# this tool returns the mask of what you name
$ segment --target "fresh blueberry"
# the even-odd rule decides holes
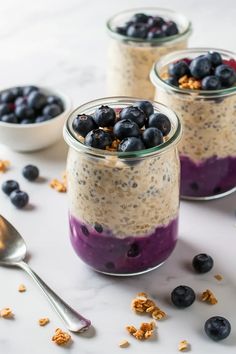
[[[143,110],[136,106],[128,106],[121,110],[120,114],[120,118],[121,120],[125,119],[129,119],[135,122],[139,127],[140,128],[142,128],[144,125],[147,117]]]
[[[170,21],[163,24],[162,29],[162,30],[165,34],[167,36],[172,36],[178,34],[179,32],[178,28],[175,22],[171,21]]]
[[[40,123],[45,122],[51,119],[51,117],[47,116],[42,116],[44,115],[36,117],[35,122],[36,123]]]
[[[27,97],[20,96],[16,98],[15,103],[14,101],[15,106],[24,105],[22,104],[27,104]]]
[[[28,203],[29,199],[29,197],[27,193],[19,190],[14,190],[10,195],[10,199],[13,205],[20,209],[25,207]]]
[[[21,120],[26,119],[33,119],[34,117],[34,110],[26,105],[24,104],[16,106],[15,110],[15,114],[17,117],[17,118]]]
[[[20,124],[31,124],[35,123],[35,121],[31,119],[24,119],[20,121]]]
[[[103,232],[103,228],[102,225],[96,222],[94,226],[95,230],[99,233],[102,233]]]
[[[53,118],[59,115],[62,111],[61,106],[60,106],[57,104],[50,104],[46,105],[43,109],[43,114],[44,116],[48,116],[52,118]]]
[[[215,67],[222,64],[222,58],[220,54],[221,53],[215,52],[208,52],[206,56],[207,56],[207,57],[210,61],[214,67]]]
[[[152,114],[154,113],[154,109],[153,106],[150,101],[138,101],[134,103],[134,107],[137,107],[143,111],[146,115],[148,117]]]
[[[47,104],[47,100],[46,96],[38,91],[32,91],[28,96],[27,102],[28,102],[29,107],[33,109],[40,110]]]
[[[229,336],[229,335],[231,331],[231,325],[229,321],[225,318],[220,316],[214,316],[210,318],[205,322],[205,324],[204,329],[209,338],[210,338],[216,341],[222,340]]]
[[[130,137],[123,139],[120,143],[118,147],[118,151],[121,152],[126,152],[137,151],[145,149],[145,147],[141,139],[136,137]]]
[[[184,61],[177,61],[179,62],[171,63],[168,68],[168,72],[170,76],[175,78],[178,79],[182,77],[182,76],[189,75],[190,73],[189,67],[187,63]]]
[[[214,75],[210,75],[203,78],[201,84],[203,90],[217,90],[221,88],[221,83],[219,77],[218,77]]]
[[[38,167],[37,167],[33,165],[27,165],[23,168],[22,173],[22,174],[27,180],[32,181],[36,180],[39,176],[39,171]]]
[[[176,307],[180,308],[184,308],[188,307],[194,303],[196,297],[195,293],[192,288],[189,287],[184,285],[180,285],[173,290],[171,294],[171,298],[172,302]]]
[[[215,70],[215,75],[219,78],[222,85],[223,86],[227,88],[232,86],[235,84],[236,80],[236,71],[231,67],[225,64],[224,64],[217,66]]]
[[[170,85],[178,87],[179,86],[178,79],[177,79],[174,77],[170,77],[165,80],[167,84],[168,83]]]
[[[10,114],[5,115],[0,118],[0,121],[3,122],[8,123],[12,123],[17,124],[18,122],[18,120],[15,114],[14,113],[10,113]]]
[[[150,39],[156,39],[165,37],[165,34],[161,29],[151,28],[148,32],[147,38]]]
[[[122,35],[126,35],[127,31],[127,26],[125,25],[123,26],[118,26],[116,27],[116,31],[117,33]]]
[[[23,96],[28,96],[31,92],[35,91],[39,91],[39,88],[35,86],[26,86],[24,87],[23,88]]]
[[[143,141],[146,148],[151,148],[159,145],[163,143],[163,136],[162,132],[158,129],[154,127],[150,127],[150,128],[145,129],[142,136]]]
[[[47,97],[47,104],[56,104],[60,106],[63,112],[64,108],[64,105],[62,101],[59,97],[52,95],[51,95]]]
[[[120,140],[123,140],[124,138],[131,137],[139,137],[140,135],[140,131],[138,125],[133,121],[129,119],[122,119],[116,123],[113,129],[113,132],[116,137]]]
[[[18,190],[19,189],[19,185],[18,182],[17,182],[13,180],[8,180],[4,182],[3,181],[2,187],[2,191],[9,196],[14,190]]]
[[[200,273],[204,273],[208,272],[213,268],[214,262],[211,256],[208,255],[204,253],[203,253],[195,256],[192,261],[192,265],[196,272]]]
[[[169,118],[165,115],[161,113],[155,113],[151,115],[148,120],[148,127],[155,127],[161,131],[163,135],[164,136],[168,135],[171,129],[171,124]]]
[[[15,96],[11,90],[7,90],[1,93],[1,102],[4,103],[10,103],[14,102],[15,98]]]
[[[112,140],[111,135],[107,132],[106,132],[101,129],[97,129],[90,131],[86,136],[84,142],[85,145],[90,146],[94,148],[102,149],[106,149],[106,147],[108,147],[112,144]]]
[[[127,29],[127,36],[134,38],[136,38],[145,39],[147,35],[148,31],[148,29],[146,25],[141,23],[133,23],[135,24],[131,24]]]
[[[201,55],[193,59],[190,64],[189,68],[192,76],[198,79],[201,79],[211,74],[211,71],[212,67],[211,62],[207,56],[205,56]]]
[[[77,115],[72,124],[74,131],[84,137],[91,131],[97,128],[97,126],[92,116],[84,114],[80,115]]]
[[[8,104],[4,103],[0,104],[0,117],[7,114],[11,112],[11,111]]]
[[[137,13],[133,15],[131,19],[132,22],[142,23],[144,24],[148,23],[149,20],[149,16],[143,13]]]
[[[16,98],[23,95],[23,88],[21,87],[15,87],[11,89],[12,92],[15,97]]]
[[[138,244],[137,243],[133,243],[133,245],[132,243],[127,253],[127,256],[130,257],[137,257],[140,253],[140,249]]]
[[[114,110],[111,108],[105,105],[103,105],[96,109],[96,110],[93,116],[95,121],[99,127],[107,127],[114,126],[116,118],[116,114]]]
[[[161,28],[165,23],[164,19],[163,18],[158,16],[153,16],[155,17],[150,17],[148,20],[148,24],[150,27],[154,27]]]

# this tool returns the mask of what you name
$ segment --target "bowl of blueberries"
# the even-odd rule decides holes
[[[64,122],[71,109],[71,101],[67,96],[48,88],[28,85],[10,88],[0,91],[0,143],[6,145],[12,150],[25,152],[33,151],[48,147],[58,141],[62,136],[62,130]]]

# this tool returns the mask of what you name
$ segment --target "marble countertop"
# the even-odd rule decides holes
[[[170,259],[157,270],[142,276],[126,278],[118,278],[100,275],[90,270],[77,258],[69,242],[67,212],[67,196],[56,192],[47,185],[51,178],[60,176],[65,167],[67,148],[62,141],[47,150],[29,154],[15,153],[0,145],[0,159],[10,159],[12,166],[8,173],[0,176],[0,182],[7,178],[17,179],[25,190],[29,192],[31,203],[27,210],[16,210],[4,195],[0,192],[0,213],[10,220],[21,233],[27,242],[30,256],[30,265],[49,285],[69,303],[92,321],[93,329],[81,335],[72,334],[73,342],[69,348],[60,348],[50,341],[56,327],[65,328],[46,300],[28,276],[20,270],[0,268],[0,308],[11,307],[16,315],[14,320],[0,319],[0,351],[4,354],[48,354],[68,352],[72,354],[119,353],[123,350],[132,353],[176,353],[179,341],[185,339],[189,341],[192,353],[232,354],[236,352],[236,309],[235,305],[236,285],[236,193],[221,200],[204,203],[181,202],[180,232],[178,245]],[[75,105],[85,101],[105,95],[106,41],[104,22],[108,16],[119,10],[127,8],[126,1],[94,0],[55,0],[38,2],[9,0],[1,3],[0,24],[0,89],[17,84],[32,83],[51,86],[63,91],[72,97]],[[224,2],[193,0],[170,0],[167,6],[186,14],[193,22],[194,32],[190,42],[191,46],[210,46],[236,50],[232,32],[235,27],[236,8],[233,0]],[[168,318],[158,324],[157,337],[150,341],[140,343],[126,334],[124,327],[128,324],[138,325],[143,319],[130,311],[130,301],[140,291],[147,291],[168,314]],[[181,311],[173,308],[167,298],[174,287],[183,283],[192,286],[198,293],[209,287],[216,294],[219,301],[217,305],[212,306],[196,301],[191,308]],[[232,325],[232,335],[220,343],[211,342],[203,333],[204,320],[214,315],[222,315],[229,319]],[[203,276],[196,276],[189,267],[192,257],[199,252],[206,252],[212,255],[215,261],[215,269]],[[23,165],[34,162],[39,167],[45,183],[29,183],[20,176]],[[50,317],[50,323],[44,328],[38,327],[37,320],[44,316]],[[126,349],[119,348],[118,343],[125,337],[132,344]],[[146,5],[145,1],[129,0],[129,7]],[[24,294],[17,291],[20,283],[26,284],[27,290]],[[225,278],[219,283],[213,276],[219,272]],[[167,7],[165,0],[159,0],[158,5]],[[149,0],[148,5],[155,5],[157,1]]]

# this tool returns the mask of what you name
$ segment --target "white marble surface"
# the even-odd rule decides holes
[[[0,145],[0,157],[12,161],[12,168],[6,175],[0,176],[0,182],[7,178],[16,178],[30,195],[32,207],[27,210],[17,211],[4,195],[0,192],[0,212],[12,222],[26,239],[30,254],[30,265],[64,298],[93,322],[94,330],[84,335],[73,335],[73,343],[70,348],[59,348],[50,341],[55,328],[64,326],[31,280],[20,270],[0,268],[0,308],[10,306],[15,312],[15,320],[0,319],[0,352],[4,354],[49,354],[66,352],[86,354],[103,353],[119,353],[124,350],[130,353],[176,353],[178,342],[186,338],[191,344],[191,353],[205,353],[228,354],[236,352],[236,309],[235,305],[236,283],[236,227],[236,194],[221,200],[205,203],[181,202],[180,238],[174,254],[160,269],[145,275],[128,279],[114,278],[100,275],[88,269],[75,255],[69,242],[68,233],[66,195],[58,194],[47,186],[51,178],[60,176],[65,166],[66,146],[61,142],[51,148],[34,154],[22,154],[12,152]],[[143,6],[148,2],[131,0],[127,1],[96,0],[42,0],[37,2],[28,0],[2,0],[0,15],[0,88],[21,83],[33,83],[54,86],[70,95],[76,104],[105,94],[106,36],[103,24],[106,18],[118,10],[133,6]],[[193,46],[213,46],[236,50],[234,36],[236,12],[235,1],[169,0],[168,4],[163,0],[159,0],[157,6],[167,6],[183,12],[193,21],[194,33],[189,44]],[[124,329],[125,324],[138,324],[143,320],[129,310],[130,302],[137,291],[146,291],[155,297],[170,317],[158,325],[158,337],[149,342],[141,343],[128,337]],[[197,302],[190,308],[180,312],[168,303],[168,295],[175,286],[183,283],[188,284],[198,292],[210,287],[216,294],[220,302],[214,306]],[[214,343],[205,336],[202,329],[205,320],[215,314],[227,317],[232,323],[232,336],[221,343]],[[205,276],[197,276],[185,265],[200,251],[209,252],[215,259],[215,269]],[[44,183],[29,183],[22,178],[20,172],[23,165],[33,162],[40,167],[42,176],[49,180]],[[46,315],[52,320],[45,329],[38,326],[37,319]],[[117,344],[123,338],[128,338],[131,344],[130,349],[120,349]],[[27,286],[27,292],[21,294],[16,290],[21,282]],[[212,276],[217,273],[223,274],[224,280],[218,283]],[[156,5],[156,1],[150,0],[148,5]]]

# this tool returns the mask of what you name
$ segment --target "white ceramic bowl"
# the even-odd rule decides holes
[[[71,100],[68,97],[61,93],[49,88],[37,86],[41,92],[47,95],[54,95],[59,97],[62,101],[64,106],[64,110],[61,114],[50,120],[44,122],[31,124],[21,124],[5,123],[0,121],[0,143],[6,145],[11,149],[17,151],[24,152],[28,152],[42,149],[47,147],[57,142],[62,136],[63,126],[66,119],[72,108]],[[5,91],[6,89],[0,92]]]

